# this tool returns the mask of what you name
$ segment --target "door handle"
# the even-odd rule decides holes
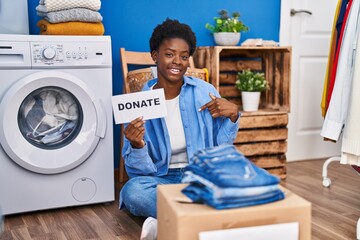
[[[307,10],[301,10],[303,9],[299,10],[291,9],[290,14],[292,16],[296,15],[294,14],[302,13],[306,13],[307,14],[312,15],[312,12],[311,12]]]

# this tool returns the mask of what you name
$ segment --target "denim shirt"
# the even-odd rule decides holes
[[[199,150],[209,147],[217,146],[221,144],[232,144],[237,135],[240,116],[239,112],[237,121],[234,123],[228,118],[223,117],[213,118],[207,109],[200,112],[197,110],[211,100],[209,93],[217,97],[221,97],[214,86],[202,80],[192,77],[184,76],[184,83],[181,89],[179,99],[181,116],[186,140],[187,155],[189,160]],[[125,162],[125,167],[129,177],[152,175],[153,176],[162,176],[167,174],[172,152],[171,151],[170,139],[164,118],[158,118],[145,121],[145,134],[144,138],[145,144],[144,148],[138,149],[133,148],[125,136],[122,152]],[[143,91],[151,90],[151,87],[156,83],[158,79],[152,79],[145,84]]]

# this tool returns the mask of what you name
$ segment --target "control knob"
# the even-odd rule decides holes
[[[42,53],[43,57],[47,60],[49,60],[53,59],[56,55],[56,51],[52,48],[45,48]]]

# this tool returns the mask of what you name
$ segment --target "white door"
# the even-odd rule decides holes
[[[289,116],[289,125],[288,148],[287,157],[288,161],[324,158],[340,154],[340,143],[335,143],[324,141],[320,135],[323,119],[320,106],[327,63],[332,28],[337,2],[337,0],[304,0],[300,1],[294,0],[288,1],[281,1],[281,16],[280,43],[283,45],[288,45],[292,46],[291,104],[291,112]],[[291,16],[291,9],[301,11]]]

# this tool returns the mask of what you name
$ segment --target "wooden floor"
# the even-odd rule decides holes
[[[324,161],[320,160],[314,161],[303,161],[288,164],[288,173],[286,181],[284,181],[283,186],[303,197],[312,203],[312,240],[352,240],[356,239],[356,225],[360,215],[360,176],[350,165],[342,165],[337,162],[331,163],[328,168],[328,177],[333,181],[329,188],[322,187],[322,165]]]
[[[349,166],[336,163],[332,163],[328,170],[328,174],[332,181],[330,188],[324,188],[322,185],[322,165],[325,160],[315,160],[311,161],[302,161],[289,163],[287,168],[288,176],[286,180],[282,182],[282,185],[306,199],[312,202],[312,240],[345,240],[355,239],[356,233],[356,223],[360,215],[360,176]],[[138,240],[141,232],[141,224],[144,219],[131,217],[128,213],[118,209],[118,200],[111,203],[69,208],[6,216],[5,219],[5,232],[0,236],[0,240],[15,239],[35,239],[39,240],[56,239],[80,240],[91,239],[102,239],[106,240],[113,239]]]

